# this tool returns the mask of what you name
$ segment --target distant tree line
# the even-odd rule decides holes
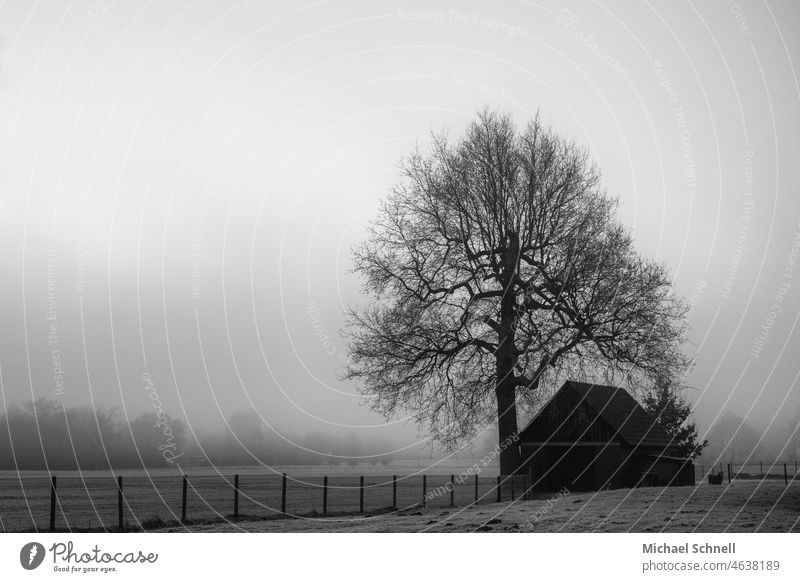
[[[206,456],[213,464],[252,465],[329,465],[388,464],[396,457],[393,444],[383,437],[364,439],[352,432],[334,434],[324,431],[310,431],[300,435],[286,435],[269,426],[254,411],[239,411],[227,418],[227,427],[223,434],[210,432],[196,435],[196,446],[192,448],[191,454]]]
[[[395,456],[392,443],[383,438],[373,438],[366,442],[355,433],[333,434],[317,430],[298,435],[280,434],[268,426],[256,413],[249,411],[235,413],[229,417],[223,430],[194,432],[179,418],[160,416],[153,412],[143,413],[129,419],[120,409],[101,406],[65,406],[59,402],[42,398],[19,406],[10,406],[0,418],[0,470],[81,470],[166,467],[178,464],[190,464],[200,458],[216,465],[291,465],[388,464]]]
[[[703,453],[701,463],[745,463],[756,464],[760,462],[785,461],[800,461],[800,408],[786,416],[773,421],[767,426],[761,426],[750,419],[731,413],[722,414],[709,428],[707,436],[711,444]]]
[[[154,413],[143,413],[127,422],[119,410],[102,406],[91,407],[85,406],[66,407],[59,402],[41,398],[21,405],[9,407],[0,420],[0,469],[35,470],[63,470],[168,466],[168,459],[178,454],[185,441],[186,423],[176,418],[160,418]]]

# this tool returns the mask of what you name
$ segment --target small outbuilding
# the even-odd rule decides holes
[[[691,459],[680,458],[667,433],[656,420],[623,388],[567,381],[519,434],[522,459],[521,473],[532,476],[534,489],[584,491],[623,487],[681,485],[695,485],[695,472]]]

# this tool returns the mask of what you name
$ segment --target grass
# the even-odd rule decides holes
[[[747,480],[719,486],[700,485],[693,487],[646,488],[610,490],[593,493],[573,493],[556,500],[551,493],[533,500],[473,505],[453,509],[429,508],[423,511],[417,508],[374,516],[354,516],[266,521],[217,522],[188,527],[190,531],[221,532],[511,532],[519,533],[536,532],[779,532],[800,531],[800,481],[787,486],[774,480],[759,482]],[[186,529],[166,528],[160,531],[186,531]]]
[[[454,488],[454,508],[450,508],[450,494],[440,489],[449,482],[449,475],[427,475],[427,491],[441,494],[428,499],[423,510],[421,474],[398,475],[397,485],[397,508],[392,507],[392,476],[374,474],[365,476],[364,513],[359,512],[359,475],[330,475],[327,515],[323,517],[321,473],[305,478],[287,478],[286,514],[281,512],[281,474],[237,468],[220,475],[208,470],[188,476],[186,523],[181,521],[181,474],[131,474],[123,476],[123,511],[126,531],[369,531],[453,531],[516,531],[525,526],[528,531],[690,531],[724,531],[728,521],[732,531],[787,531],[795,528],[800,510],[800,480],[785,488],[781,479],[735,480],[733,485],[660,488],[604,491],[596,494],[572,493],[541,512],[551,494],[538,493],[533,501],[509,503],[512,488],[506,482],[502,492],[503,503],[496,504],[496,476],[480,476],[477,507],[472,478]],[[110,474],[79,475],[75,473],[58,475],[56,531],[118,531],[117,485]],[[50,482],[46,476],[25,474],[12,478],[0,478],[0,531],[45,531],[49,528]],[[233,471],[239,473],[239,516],[233,517]],[[482,511],[503,521],[503,525],[488,523],[492,516],[483,521]],[[519,482],[514,495],[520,496]]]
[[[282,478],[279,474],[248,471],[239,474],[239,520],[246,516],[251,520],[265,520],[289,517],[315,517],[323,514],[323,476],[287,479],[286,512],[281,511]],[[59,474],[57,484],[56,531],[114,531],[119,529],[117,485],[112,475]],[[180,474],[138,475],[123,476],[123,515],[126,530],[146,530],[181,527],[182,479]],[[0,531],[45,531],[49,528],[50,478],[25,474],[16,478],[0,478]],[[234,501],[233,474],[215,475],[207,472],[188,476],[186,524],[201,524],[232,520]],[[327,515],[350,515],[359,513],[359,475],[338,476],[329,476]],[[364,510],[370,514],[384,513],[393,505],[392,476],[367,475],[364,481]],[[416,507],[422,500],[422,475],[414,474],[397,477],[397,506],[401,508]],[[468,482],[456,486],[453,500],[456,505],[466,505],[475,501],[474,481],[470,478]],[[479,503],[488,503],[496,499],[496,477],[479,478]],[[449,475],[427,475],[428,492],[439,491],[450,479]],[[426,501],[432,507],[450,506],[450,493],[443,493]],[[511,493],[508,483],[504,488],[504,497],[509,498]]]

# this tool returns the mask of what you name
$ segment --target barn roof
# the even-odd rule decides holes
[[[608,386],[571,381],[567,381],[551,400],[557,399],[561,393],[567,390],[572,390],[601,418],[606,422],[619,438],[631,447],[640,446],[666,448],[671,446],[671,438],[662,427],[656,424],[656,419],[649,413],[624,389],[612,386]],[[521,432],[523,440],[525,430],[536,422],[541,412]]]

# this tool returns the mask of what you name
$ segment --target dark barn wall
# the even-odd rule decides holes
[[[590,408],[586,402],[581,402],[570,392],[561,393],[543,409],[532,424],[525,429],[521,434],[523,441],[534,442],[606,442],[614,440],[614,434],[599,417],[597,413]]]
[[[676,486],[680,486],[695,485],[695,471],[694,464],[690,462],[684,462],[676,460],[669,460],[671,485]]]
[[[554,491],[565,487],[571,490],[582,491],[648,485],[681,485],[694,484],[694,467],[686,461],[673,458],[676,453],[670,445],[670,438],[662,429],[654,430],[653,420],[630,395],[618,388],[567,382],[520,433],[522,461],[519,473],[530,474],[528,470],[533,470],[533,488]]]
[[[550,459],[553,467],[551,483],[551,491],[565,488],[571,491],[589,491],[597,488],[594,460],[595,456],[595,447],[587,446],[577,446],[575,447],[561,447],[549,449]]]
[[[526,446],[521,446],[522,462],[520,473],[532,476],[532,489],[537,490],[546,491],[550,490],[549,485],[547,472],[550,467],[546,449],[535,446]]]
[[[625,454],[620,446],[614,442],[606,446],[602,445],[592,446],[548,446],[539,448],[535,446],[523,446],[522,451],[524,461],[522,471],[527,475],[530,467],[533,471],[534,488],[543,491],[556,491],[565,487],[571,491],[593,491],[605,486],[611,488],[622,487],[630,480],[628,467],[624,465]]]
[[[673,486],[694,485],[695,483],[694,465],[690,462],[670,458],[660,457],[656,455],[639,455],[634,458],[634,464],[637,473],[643,477],[648,473],[655,475],[655,481],[654,485],[663,487],[669,485]]]
[[[631,480],[630,471],[630,467],[626,460],[627,453],[623,448],[616,443],[611,443],[606,446],[600,446],[596,447],[597,458],[594,464],[595,480],[597,489],[605,487],[610,488],[626,487]]]
[[[695,467],[693,463],[687,462],[682,465],[675,483],[676,486],[695,486],[696,482],[696,478]]]
[[[562,446],[550,445],[543,447],[534,445],[522,446],[523,463],[519,472],[528,476],[533,469],[533,489],[544,491],[556,491],[565,487],[571,491],[591,491],[606,488],[623,488],[647,485],[666,486],[695,485],[694,467],[692,463],[651,454],[631,453],[629,449],[616,443],[606,445],[584,446]]]

